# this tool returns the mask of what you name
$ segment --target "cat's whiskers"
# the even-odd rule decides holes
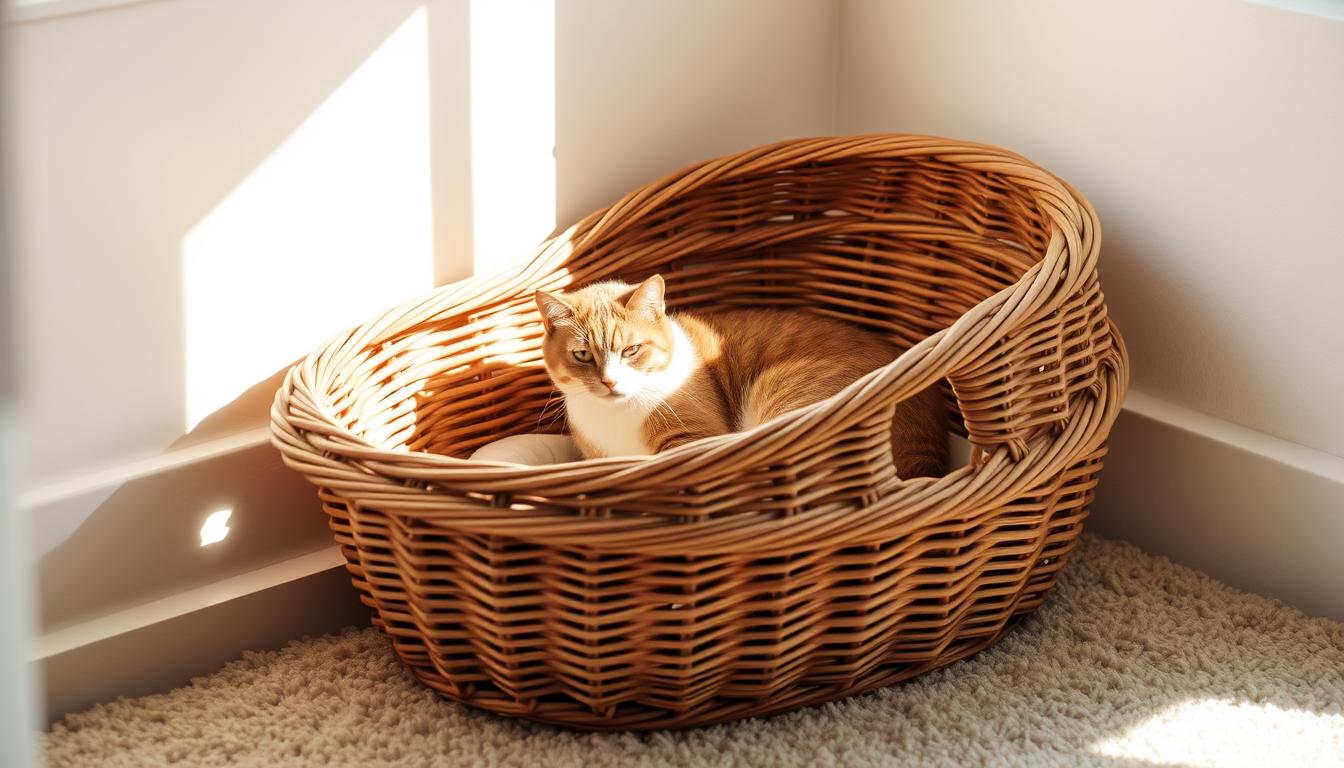
[[[537,422],[537,429],[540,430],[543,426],[543,421],[546,417],[547,411],[551,406],[557,396],[562,394],[558,388],[553,388],[546,402],[540,412]],[[549,426],[555,422],[563,413],[563,408],[564,402],[562,398],[559,408],[555,410],[550,419],[545,426]]]

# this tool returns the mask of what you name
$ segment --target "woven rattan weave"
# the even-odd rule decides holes
[[[994,642],[1016,617],[1040,605],[1080,532],[1128,376],[1125,348],[1108,318],[1097,278],[1098,225],[1090,205],[1067,184],[1012,152],[922,135],[871,135],[791,141],[707,161],[640,188],[548,240],[525,268],[445,286],[332,339],[289,372],[272,411],[273,438],[288,464],[315,483],[358,590],[402,658],[426,684],[455,699],[498,713],[583,728],[634,729],[689,726],[787,710],[883,686],[962,659]],[[771,306],[841,318],[894,337],[910,350],[832,398],[745,432],[703,440],[654,457],[604,459],[533,468],[465,461],[473,449],[503,435],[562,429],[564,420],[542,365],[535,288],[560,289],[604,278],[638,280],[657,271],[666,277],[671,309]],[[950,428],[970,439],[974,461],[942,478],[903,482],[891,472],[888,432],[895,402],[944,381]]]

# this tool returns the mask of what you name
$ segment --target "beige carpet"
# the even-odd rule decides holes
[[[174,693],[98,706],[55,725],[45,744],[52,766],[265,765],[560,766],[1024,766],[1053,765],[1344,766],[1344,625],[1306,616],[1276,601],[1235,591],[1202,575],[1116,542],[1086,536],[1051,600],[992,650],[913,682],[847,701],[766,719],[677,733],[590,735],[505,720],[446,703],[421,687],[399,667],[379,633],[365,630],[300,642],[278,652],[254,653]]]

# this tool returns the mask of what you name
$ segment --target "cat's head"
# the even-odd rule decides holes
[[[599,283],[559,295],[537,290],[536,299],[545,326],[544,357],[547,370],[556,386],[567,396],[585,393],[612,404],[645,400],[656,394],[659,376],[672,362],[674,339],[671,326],[665,313],[663,278],[656,274],[635,287],[618,281]]]

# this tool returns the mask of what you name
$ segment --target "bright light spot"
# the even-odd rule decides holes
[[[433,286],[433,268],[428,109],[428,32],[426,12],[422,7],[401,24],[293,134],[186,236],[183,243],[187,429],[337,332]]]
[[[201,548],[223,540],[228,534],[230,530],[227,524],[232,513],[232,509],[222,509],[209,515],[200,530]]]
[[[1208,699],[1188,702],[1164,710],[1121,735],[1094,744],[1091,751],[1102,756],[1164,764],[1202,766],[1344,765],[1344,716],[1281,708],[1273,705]]]
[[[554,2],[530,0],[471,0],[471,96],[474,268],[477,274],[494,272],[532,257],[537,245],[555,228],[555,47]]]

